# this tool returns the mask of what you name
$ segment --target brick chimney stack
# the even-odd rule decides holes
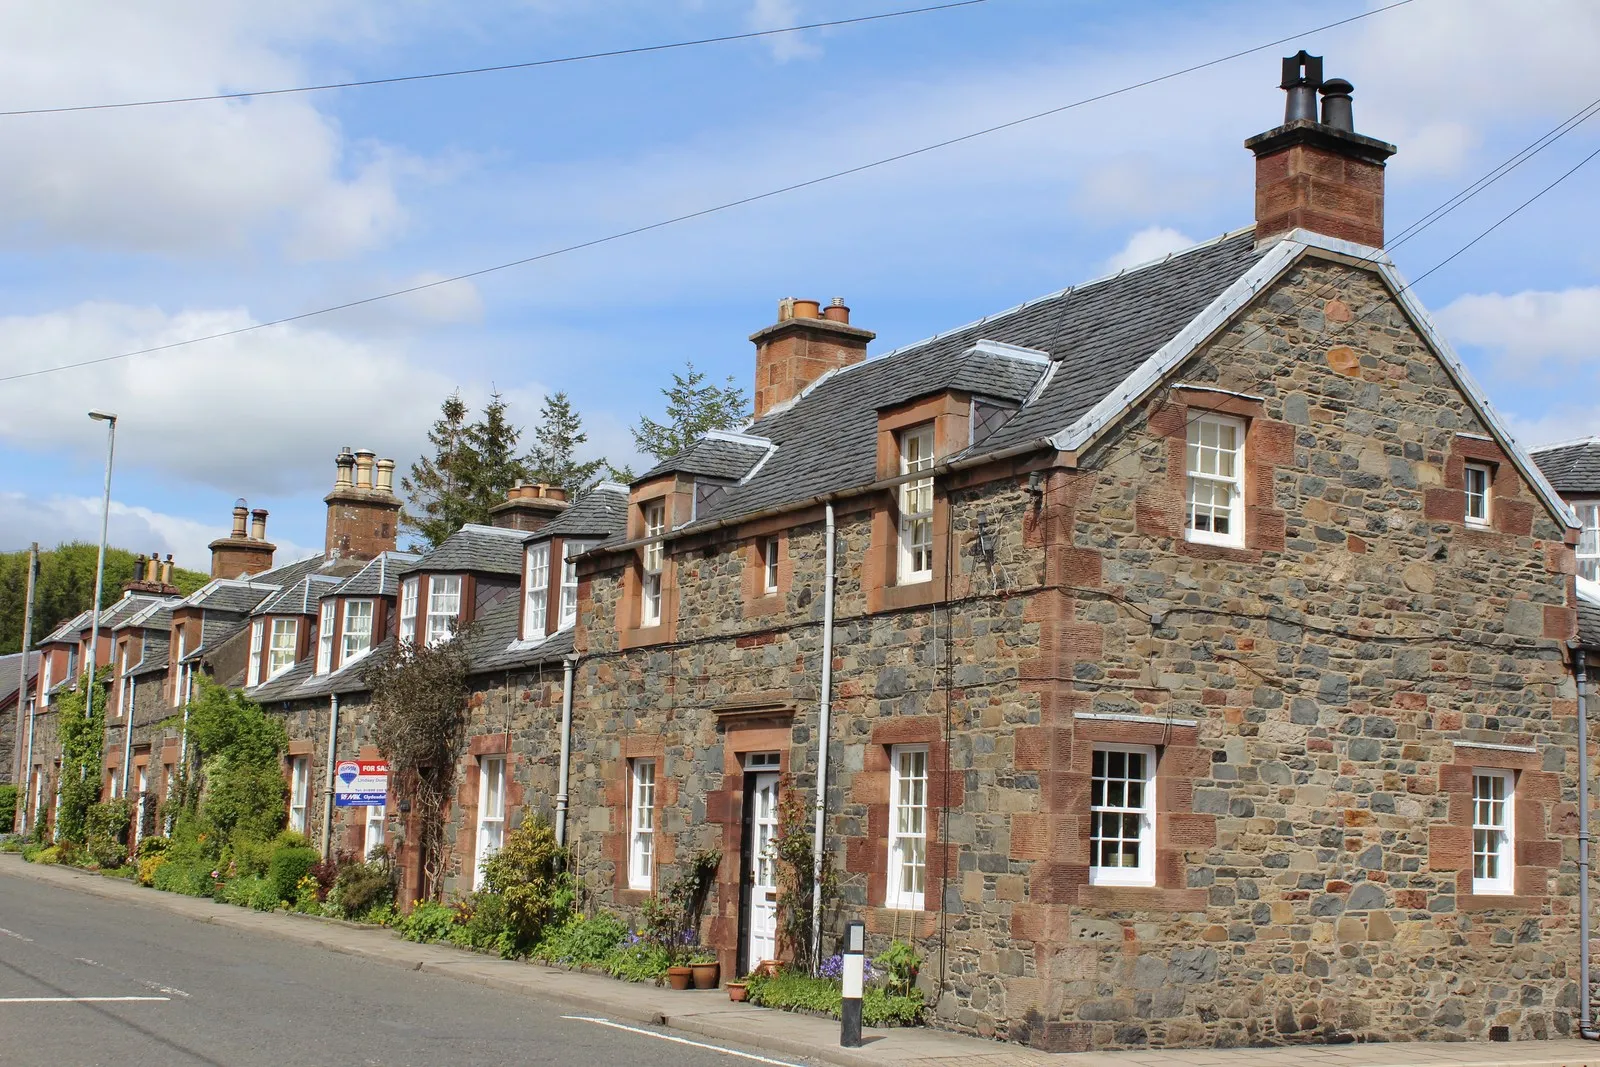
[[[786,298],[779,302],[778,321],[750,336],[757,349],[754,415],[759,418],[772,408],[794,398],[826,372],[864,361],[868,344],[876,333],[849,324],[850,309],[838,297],[824,310],[817,301]]]
[[[235,578],[243,574],[255,574],[271,569],[276,546],[266,540],[266,520],[268,513],[265,509],[255,509],[253,529],[247,534],[246,525],[252,516],[247,502],[241,497],[233,507],[233,521],[230,535],[211,542],[212,561],[211,578]]]
[[[136,593],[165,596],[178,596],[182,594],[172,583],[172,557],[169,552],[164,565],[158,553],[151,553],[148,558],[142,555],[136,558],[133,578],[122,587],[125,593]]]
[[[1302,52],[1284,59],[1282,87],[1288,93],[1284,124],[1247,140],[1244,145],[1256,156],[1255,235],[1258,245],[1297,228],[1379,249],[1384,243],[1384,162],[1397,151],[1394,145],[1354,132],[1351,98],[1353,87],[1347,80],[1322,78],[1322,58]],[[1322,97],[1320,120],[1316,101],[1319,91]]]
[[[328,508],[325,541],[325,558],[365,561],[396,548],[401,503],[393,490],[394,460],[378,459],[373,451],[366,449],[353,452],[347,446],[336,458],[336,481],[333,490],[324,498]]]
[[[525,484],[520,478],[507,494],[507,499],[491,508],[491,522],[494,527],[520,530],[531,533],[540,529],[569,506],[564,488],[541,483]]]

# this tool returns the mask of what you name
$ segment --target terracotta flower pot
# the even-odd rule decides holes
[[[711,990],[717,988],[720,978],[720,964],[715,962],[707,964],[692,964],[694,989],[699,990]]]
[[[779,972],[779,962],[775,960],[762,960],[756,968],[756,972],[765,977],[776,977]]]
[[[693,968],[686,966],[676,966],[668,968],[667,975],[668,983],[671,989],[680,991],[688,989],[693,979]]]
[[[730,1001],[737,1002],[742,1002],[746,1001],[748,996],[747,985],[742,982],[731,982],[726,985]]]

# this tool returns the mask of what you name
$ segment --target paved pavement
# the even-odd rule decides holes
[[[1487,1044],[1411,1043],[1226,1050],[1154,1050],[1050,1056],[1019,1047],[918,1028],[870,1032],[862,1050],[839,1049],[836,1022],[729,1003],[721,993],[682,993],[398,940],[386,931],[246,909],[158,892],[79,871],[25,864],[17,856],[0,854],[0,1063],[65,1065],[81,1063],[342,1064],[626,1063],[630,1067],[685,1064],[839,1064],[855,1067],[1454,1067],[1600,1067],[1600,1044],[1575,1041]],[[7,997],[168,996],[169,1000],[18,1004]]]

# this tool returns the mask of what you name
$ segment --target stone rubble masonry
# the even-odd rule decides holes
[[[925,957],[920,978],[939,1026],[1054,1049],[1249,1045],[1332,1040],[1486,1039],[1493,1025],[1520,1039],[1569,1034],[1577,1007],[1575,689],[1563,655],[1574,603],[1572,546],[1374,274],[1315,258],[1291,270],[1071,466],[1034,457],[942,479],[950,576],[946,602],[883,608],[869,564],[888,494],[837,503],[836,631],[826,854],[840,881],[825,952],[850,918],[867,920],[871,951],[911,937]],[[618,625],[636,552],[582,565],[568,828],[585,903],[635,914],[644,894],[626,889],[627,761],[646,754],[657,760],[655,885],[703,847],[725,852],[703,933],[730,974],[739,962],[739,874],[747,755],[778,752],[784,786],[809,803],[815,786],[824,553],[820,509],[790,516],[779,594],[752,598],[752,546],[730,529],[669,543],[677,606],[671,640],[624,640]],[[479,679],[450,833],[455,855],[450,892],[465,891],[475,830],[474,756],[508,745],[509,822],[554,809],[561,698],[560,666]],[[1088,867],[1088,767],[1097,742],[1156,746],[1156,885],[1093,886]],[[1247,420],[1244,547],[1196,546],[1183,540],[1184,440],[1190,418],[1223,406]],[[922,913],[886,910],[888,746],[926,742],[930,752],[928,891]],[[1517,773],[1517,893],[1496,899],[1471,893],[1467,771],[1488,765]],[[1492,526],[1466,529],[1461,468],[1468,459],[1494,465]],[[286,711],[291,735],[322,744],[323,708]],[[368,742],[355,701],[345,705],[339,749]]]

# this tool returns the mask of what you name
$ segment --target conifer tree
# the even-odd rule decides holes
[[[516,454],[522,432],[507,419],[508,406],[499,392],[492,392],[480,418],[465,428],[465,437],[474,457],[468,489],[472,517],[466,521],[487,523],[490,518],[490,509],[506,500],[507,492],[518,479],[527,480],[530,476],[527,462]]]
[[[402,477],[401,486],[409,500],[402,514],[402,525],[418,536],[412,547],[429,549],[437,545],[469,519],[472,512],[470,492],[476,460],[466,433],[468,409],[458,393],[453,393],[442,403],[440,416],[428,434],[434,456],[423,456],[413,463],[409,475]]]
[[[564,488],[570,497],[575,497],[594,483],[603,468],[610,469],[604,457],[580,463],[576,458],[577,449],[587,442],[580,414],[574,410],[565,392],[556,392],[546,397],[526,462],[530,479]]]
[[[641,415],[639,423],[632,431],[639,451],[663,460],[677,454],[709,430],[735,428],[748,418],[748,401],[743,390],[737,386],[733,377],[729,376],[723,386],[707,383],[706,376],[689,362],[683,374],[673,373],[674,384],[662,391],[667,400],[665,424]]]

